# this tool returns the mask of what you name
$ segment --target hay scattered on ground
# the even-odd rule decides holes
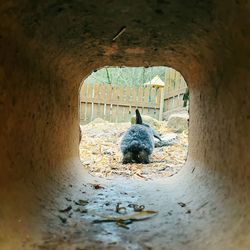
[[[184,164],[186,159],[188,146],[188,135],[187,130],[177,135],[176,144],[159,148],[156,148],[151,156],[151,164],[128,164],[124,165],[121,163],[122,157],[119,147],[119,142],[123,133],[129,128],[130,123],[90,123],[82,127],[82,139],[80,145],[80,156],[83,166],[88,169],[90,174],[101,177],[105,177],[117,175],[130,177],[150,179],[156,177],[172,176],[178,172]],[[171,132],[167,127],[164,121],[161,126],[157,131],[163,136]]]

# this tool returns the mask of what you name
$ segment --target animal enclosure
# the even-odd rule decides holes
[[[135,109],[138,108],[143,115],[148,115],[158,120],[162,112],[177,110],[183,106],[183,96],[187,89],[186,82],[180,73],[172,68],[168,68],[166,72],[164,81],[165,85],[163,88],[150,85],[144,86],[130,86],[107,84],[97,84],[99,83],[89,84],[83,83],[80,92],[80,123],[85,124],[97,118],[101,118],[110,122],[126,122],[130,121],[132,115],[134,115]]]

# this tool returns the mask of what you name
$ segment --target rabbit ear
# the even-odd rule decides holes
[[[138,109],[136,109],[135,113],[136,111],[136,124],[142,124],[142,119],[140,113]]]
[[[155,134],[152,135],[160,141],[162,141],[161,137],[159,135]]]

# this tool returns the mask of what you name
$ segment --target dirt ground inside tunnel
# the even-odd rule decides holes
[[[126,177],[149,180],[153,178],[162,177],[168,177],[177,173],[181,169],[185,162],[187,157],[188,143],[188,131],[186,130],[181,133],[177,133],[175,142],[171,145],[162,147],[156,147],[151,156],[151,164],[122,164],[122,155],[119,149],[119,143],[123,134],[129,127],[131,123],[111,123],[107,122],[97,123],[92,122],[81,127],[82,133],[82,139],[79,148],[81,161],[83,165],[89,172],[92,175],[100,177],[121,176]],[[157,131],[163,137],[172,133],[165,123],[167,122],[161,122],[161,124]]]

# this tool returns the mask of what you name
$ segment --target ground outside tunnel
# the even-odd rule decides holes
[[[120,176],[143,179],[148,180],[152,178],[167,177],[174,175],[180,170],[186,161],[188,145],[188,130],[186,129],[178,133],[173,133],[167,125],[167,121],[158,122],[157,132],[159,132],[162,138],[166,135],[177,139],[172,140],[174,144],[162,147],[156,147],[153,152],[150,164],[122,164],[122,156],[119,148],[119,144],[123,134],[130,126],[130,123],[109,123],[101,119],[97,119],[87,125],[81,126],[82,134],[82,138],[79,149],[80,153],[80,157],[83,165],[92,175],[101,177]],[[159,142],[156,138],[156,143]]]

